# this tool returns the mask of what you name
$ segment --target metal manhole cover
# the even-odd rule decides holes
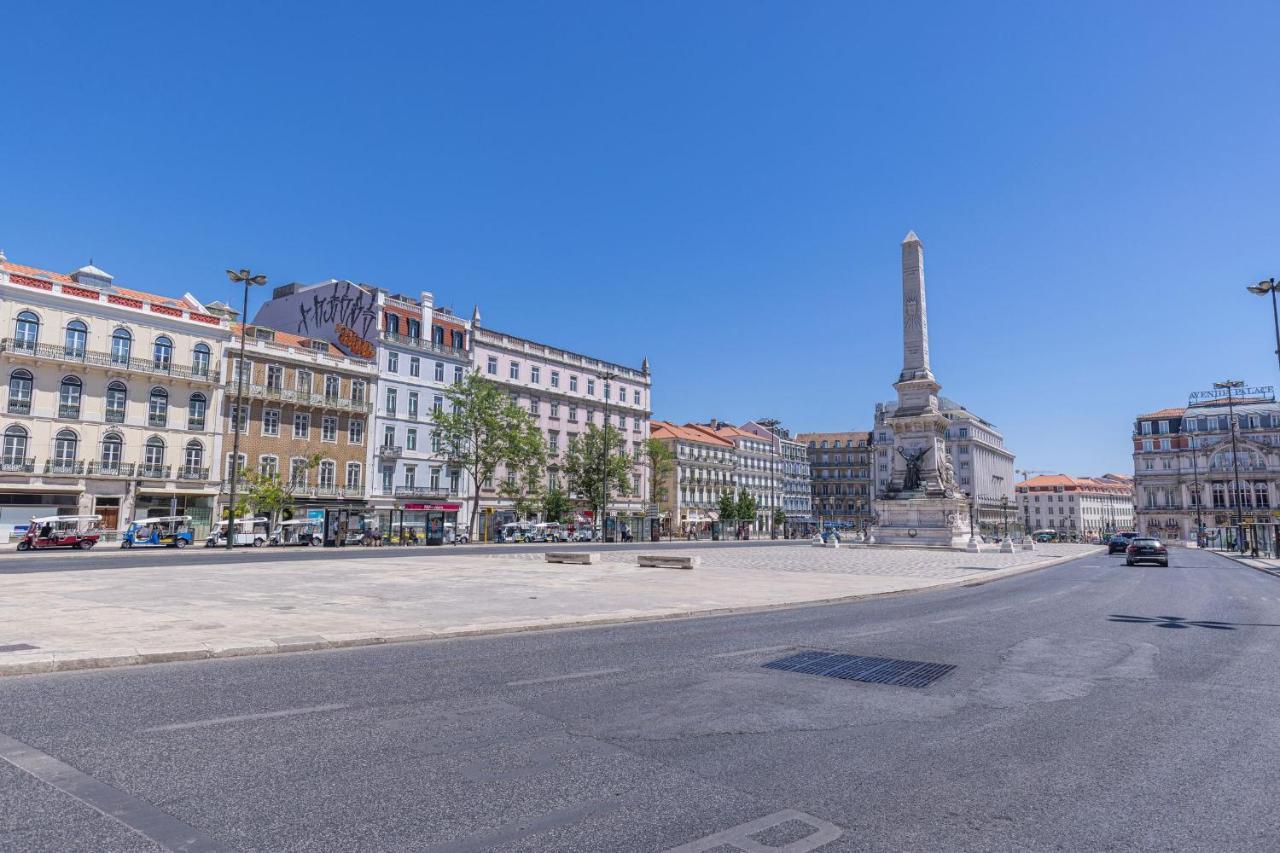
[[[10,652],[14,652],[39,649],[38,647],[33,645],[22,643],[13,644],[0,645],[0,653]]]
[[[956,669],[955,665],[876,657],[860,656],[821,651],[806,651],[763,664],[764,668],[865,682],[916,688],[926,687]]]

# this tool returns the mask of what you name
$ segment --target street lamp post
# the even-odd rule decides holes
[[[1198,471],[1197,450],[1195,439],[1185,427],[1187,419],[1184,414],[1184,425],[1183,432],[1187,437],[1188,445],[1191,452],[1193,471],[1193,497],[1196,513],[1196,539],[1197,547],[1203,547],[1203,540],[1204,528],[1202,516],[1202,493],[1198,478]]]
[[[776,480],[778,471],[777,450],[781,440],[777,431],[782,421],[775,418],[763,418],[755,422],[765,428],[770,434],[770,454],[771,458],[769,526],[771,539],[777,539],[776,522],[777,507],[776,502]]]
[[[1229,422],[1235,495],[1237,543],[1242,553],[1246,551],[1242,511],[1243,496],[1240,487],[1236,431],[1236,423],[1233,402],[1233,390],[1243,387],[1244,383],[1240,380],[1227,380],[1214,383],[1214,389],[1225,389],[1227,394],[1229,413]]]
[[[610,491],[608,472],[608,445],[610,381],[618,377],[615,373],[609,371],[598,375],[601,379],[604,400],[603,407],[603,426],[601,440],[602,447],[601,458],[601,502],[598,520],[600,541],[605,541],[606,527],[607,504]]]
[[[231,283],[243,283],[243,306],[240,320],[241,328],[239,358],[236,367],[236,407],[233,422],[233,447],[230,483],[226,549],[232,550],[237,536],[236,519],[236,500],[239,471],[239,454],[243,405],[243,394],[245,355],[247,327],[247,309],[250,286],[264,286],[267,282],[267,277],[262,274],[253,274],[250,270],[241,268],[239,271],[228,269],[226,273]]]
[[[1276,356],[1280,365],[1280,311],[1277,307],[1277,290],[1280,286],[1275,278],[1270,278],[1259,282],[1246,288],[1251,292],[1258,295],[1270,294],[1273,308],[1273,320],[1276,342]]]
[[[970,536],[970,545],[976,545],[975,528],[975,497],[972,493],[964,492],[965,496],[968,500],[969,506]]]

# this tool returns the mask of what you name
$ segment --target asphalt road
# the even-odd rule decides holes
[[[1174,550],[1171,568],[1124,567],[1122,557],[1098,556],[982,586],[748,615],[0,680],[0,851],[234,850],[239,851],[731,851],[741,849],[832,850],[1280,850],[1280,817],[1273,805],[1280,778],[1280,655],[1280,580],[1207,553]],[[805,648],[951,664],[957,668],[926,688],[895,687],[762,668],[762,664]]]
[[[249,564],[285,560],[354,560],[417,554],[426,557],[438,557],[451,555],[531,553],[545,551],[647,551],[656,548],[685,548],[711,544],[708,540],[692,543],[682,540],[658,542],[606,543],[481,544],[462,546],[420,546],[319,548],[313,547],[242,547],[228,551],[224,548],[207,548],[197,545],[182,549],[164,548],[146,548],[122,549],[114,545],[103,545],[87,551],[72,549],[52,549],[33,552],[6,552],[0,555],[0,575],[130,568],[153,565],[160,567],[211,564],[228,562]],[[717,547],[773,547],[795,545],[795,541],[757,540],[715,542]]]

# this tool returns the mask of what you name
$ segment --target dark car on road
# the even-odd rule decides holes
[[[1109,541],[1109,554],[1126,553],[1129,544],[1137,537],[1137,533],[1133,531],[1113,533]]]
[[[1149,537],[1137,537],[1132,540],[1126,550],[1126,566],[1133,566],[1141,562],[1149,562],[1168,567],[1168,552],[1166,547],[1160,540]]]

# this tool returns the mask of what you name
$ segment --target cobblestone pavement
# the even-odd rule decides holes
[[[975,573],[1001,570],[1059,558],[1082,556],[1098,548],[1090,545],[1053,544],[1038,546],[1035,552],[1017,551],[1009,555],[993,550],[976,553],[912,548],[855,546],[836,549],[816,548],[806,542],[792,547],[776,547],[756,549],[703,546],[686,550],[663,549],[665,555],[700,556],[705,568],[742,569],[829,574],[924,578],[940,580],[961,579]],[[520,560],[543,562],[543,554],[512,554],[508,555],[487,555],[482,558],[503,561]],[[605,552],[600,555],[603,564],[634,564],[634,559],[630,554]]]

